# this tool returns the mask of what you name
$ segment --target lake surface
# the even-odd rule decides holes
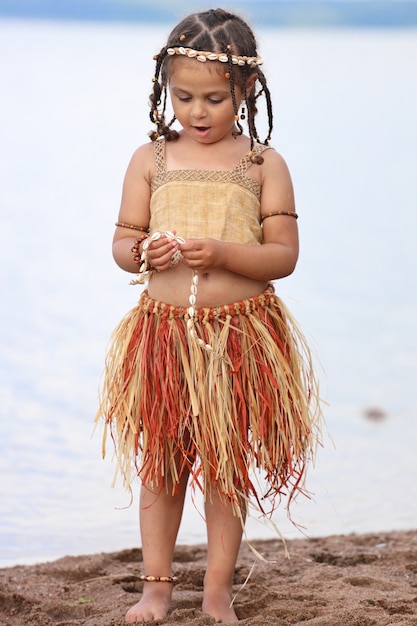
[[[111,241],[124,172],[133,150],[147,139],[149,128],[147,102],[153,71],[152,55],[162,44],[167,32],[161,27],[0,20],[0,160],[1,259],[0,349],[0,566],[138,546],[137,497],[132,507],[122,487],[110,488],[114,468],[110,455],[101,461],[101,432],[92,433],[100,377],[109,334],[122,315],[135,303],[140,293],[111,259]],[[417,107],[417,31],[295,30],[260,30],[260,46],[275,105],[275,130],[272,143],[288,161],[295,185],[302,249],[296,273],[275,286],[295,314],[317,351],[328,430],[315,467],[311,468],[308,485],[315,498],[297,502],[293,516],[309,536],[415,528],[417,520],[417,383],[417,244]],[[205,523],[188,500],[178,542],[205,542]],[[273,519],[287,538],[302,536],[287,520],[283,508]],[[273,537],[273,531],[254,519],[247,524],[249,538]],[[373,420],[365,415],[383,413],[384,419]]]

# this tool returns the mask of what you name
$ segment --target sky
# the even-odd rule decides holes
[[[134,22],[172,22],[190,12],[202,10],[219,5],[227,9],[239,11],[240,8],[251,16],[253,23],[275,26],[308,27],[338,26],[359,27],[417,27],[417,0],[227,0],[213,3],[206,0],[178,0],[174,3],[167,0],[0,0],[0,17],[44,19],[61,19]]]

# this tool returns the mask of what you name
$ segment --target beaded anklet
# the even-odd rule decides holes
[[[178,582],[178,577],[174,576],[150,576],[142,575],[138,577],[141,582],[161,582],[175,584]]]

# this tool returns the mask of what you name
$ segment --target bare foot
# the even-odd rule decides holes
[[[126,615],[124,620],[128,623],[140,623],[164,619],[168,613],[171,600],[172,590],[172,585],[163,583],[145,583],[143,593],[140,601],[131,608]]]
[[[202,608],[203,612],[218,620],[228,623],[235,623],[239,621],[237,616],[231,604],[231,595],[229,589],[222,587],[210,587],[210,589],[205,588]]]

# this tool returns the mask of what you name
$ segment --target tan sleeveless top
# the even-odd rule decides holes
[[[150,232],[171,230],[175,230],[177,235],[187,238],[199,238],[208,237],[226,241],[251,245],[259,245],[262,241],[262,229],[260,223],[260,207],[261,185],[246,175],[246,171],[252,164],[248,156],[244,156],[232,170],[167,170],[165,156],[165,138],[154,142],[156,173],[151,182],[150,219]],[[255,143],[253,151],[256,156],[270,147]]]

